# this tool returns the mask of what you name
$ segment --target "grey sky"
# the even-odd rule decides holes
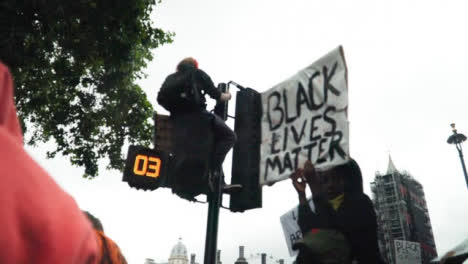
[[[343,45],[349,71],[350,152],[360,165],[364,176],[365,192],[370,195],[369,183],[377,170],[385,173],[389,151],[398,170],[406,170],[423,184],[426,196],[437,248],[440,254],[467,238],[468,192],[456,150],[445,142],[451,132],[448,124],[455,122],[460,132],[468,133],[467,107],[468,41],[466,34],[468,4],[464,1],[400,0],[339,1],[293,0],[284,1],[236,0],[166,0],[156,7],[153,16],[156,26],[176,33],[174,43],[155,50],[155,57],[146,70],[148,78],[139,82],[158,112],[166,112],[156,104],[156,94],[165,77],[174,71],[176,64],[184,57],[193,56],[216,83],[232,80],[261,92],[288,78],[326,53],[339,45]],[[121,172],[104,170],[106,160],[102,164],[102,175],[92,181],[80,179],[83,169],[71,167],[66,158],[44,160],[49,144],[27,149],[77,201],[82,208],[91,212],[101,219],[107,233],[119,244],[130,263],[142,263],[147,256],[163,262],[168,258],[172,247],[180,236],[190,253],[196,253],[198,262],[203,263],[207,205],[190,203],[171,194],[169,189],[159,189],[153,192],[135,191],[122,182]],[[278,218],[298,202],[289,180],[264,189],[263,208],[240,214],[233,214],[225,210],[221,212],[218,243],[224,263],[233,263],[237,257],[238,245],[246,245],[246,255],[264,252],[290,261]],[[231,171],[229,158],[224,171]]]

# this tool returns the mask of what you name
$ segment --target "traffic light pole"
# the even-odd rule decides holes
[[[219,214],[220,208],[222,201],[222,179],[223,175],[222,171],[222,167],[218,167],[220,168],[216,168],[215,175],[211,175],[211,177],[214,189],[208,195],[209,204],[208,209],[208,213],[206,237],[205,245],[204,264],[215,264],[216,260],[218,227],[219,219]],[[224,102],[216,105],[214,110],[215,114],[221,117],[225,122],[228,116],[227,112],[228,108],[228,103]],[[224,83],[220,83],[217,88],[222,92],[228,91],[228,86]]]
[[[222,181],[220,180],[221,174],[220,168],[218,172],[219,177],[213,177],[213,181],[215,187],[213,192],[209,194],[209,202],[208,213],[207,226],[205,247],[204,264],[215,264],[217,248],[217,239],[219,218],[219,214],[222,197],[221,184]]]

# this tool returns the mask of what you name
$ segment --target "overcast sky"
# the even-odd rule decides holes
[[[468,51],[466,1],[398,0],[339,1],[295,0],[282,1],[238,0],[165,0],[154,9],[153,18],[156,26],[177,33],[173,43],[154,50],[155,57],[146,70],[148,78],[139,82],[156,110],[165,112],[156,102],[156,95],[165,77],[174,71],[176,65],[183,57],[192,56],[198,60],[201,68],[210,74],[215,83],[233,81],[263,92],[293,75],[339,45],[343,45],[349,72],[350,153],[362,168],[366,193],[370,196],[369,184],[373,179],[376,171],[386,172],[389,152],[397,169],[407,171],[423,184],[438,252],[443,253],[468,237],[468,190],[455,147],[447,144],[446,139],[451,134],[450,123],[455,122],[460,132],[468,133],[467,103]],[[107,161],[102,162],[101,176],[91,181],[82,179],[83,169],[72,167],[66,158],[45,159],[45,151],[51,148],[51,144],[27,149],[77,201],[81,208],[88,210],[102,220],[106,233],[118,243],[130,263],[143,263],[147,256],[159,261],[167,261],[171,249],[181,236],[189,252],[197,254],[197,261],[203,263],[207,212],[207,205],[190,203],[175,196],[167,188],[145,193],[132,189],[123,182],[121,172],[104,170]],[[222,251],[222,263],[233,263],[237,257],[239,245],[245,245],[246,256],[263,252],[273,256],[273,260],[284,258],[287,263],[291,263],[279,220],[281,215],[297,204],[296,194],[288,180],[263,189],[263,208],[234,214],[222,209],[220,217],[218,246]],[[230,172],[230,156],[224,170]],[[252,258],[250,263],[260,263],[259,258]],[[229,113],[234,113],[233,102]]]

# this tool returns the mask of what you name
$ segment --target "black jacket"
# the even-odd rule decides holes
[[[206,109],[206,100],[204,96],[204,93],[208,94],[212,99],[219,100],[221,93],[215,86],[209,75],[202,70],[187,66],[179,71],[168,76],[165,80],[158,94],[157,99],[158,103],[173,114],[190,113],[188,112],[200,111]],[[195,101],[181,96],[183,92],[187,93],[187,87],[196,92],[199,99]]]
[[[369,264],[384,263],[381,259],[377,239],[377,223],[376,216],[372,202],[367,195],[362,192],[362,177],[357,163],[353,161],[343,166],[348,166],[348,171],[345,183],[344,201],[336,212],[327,201],[322,199],[314,200],[316,212],[313,213],[307,203],[299,206],[299,215],[298,223],[303,234],[314,228],[322,228],[335,229],[342,232],[347,238],[350,244],[353,259],[358,261],[359,264]]]

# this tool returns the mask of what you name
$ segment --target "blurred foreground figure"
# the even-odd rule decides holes
[[[127,264],[127,262],[116,243],[104,234],[103,227],[101,221],[90,213],[85,211],[84,213],[88,218],[92,224],[96,234],[96,238],[99,245],[100,251],[98,264]]]
[[[377,236],[377,225],[375,212],[371,201],[368,196],[363,193],[362,176],[358,165],[352,158],[348,163],[321,173],[317,172],[310,161],[306,162],[304,169],[300,169],[291,175],[294,187],[298,193],[300,202],[298,223],[304,238],[292,247],[299,250],[297,264],[314,263],[348,263],[371,264],[384,263],[381,259],[378,247]],[[305,195],[306,185],[308,185],[312,193],[315,207],[314,212],[310,208]]]
[[[97,263],[98,248],[91,225],[78,207],[74,199],[59,187],[55,182],[24,150],[22,134],[13,99],[13,83],[11,75],[7,67],[0,62],[0,228],[0,263],[11,264],[29,263],[44,264],[82,263],[91,264]]]

